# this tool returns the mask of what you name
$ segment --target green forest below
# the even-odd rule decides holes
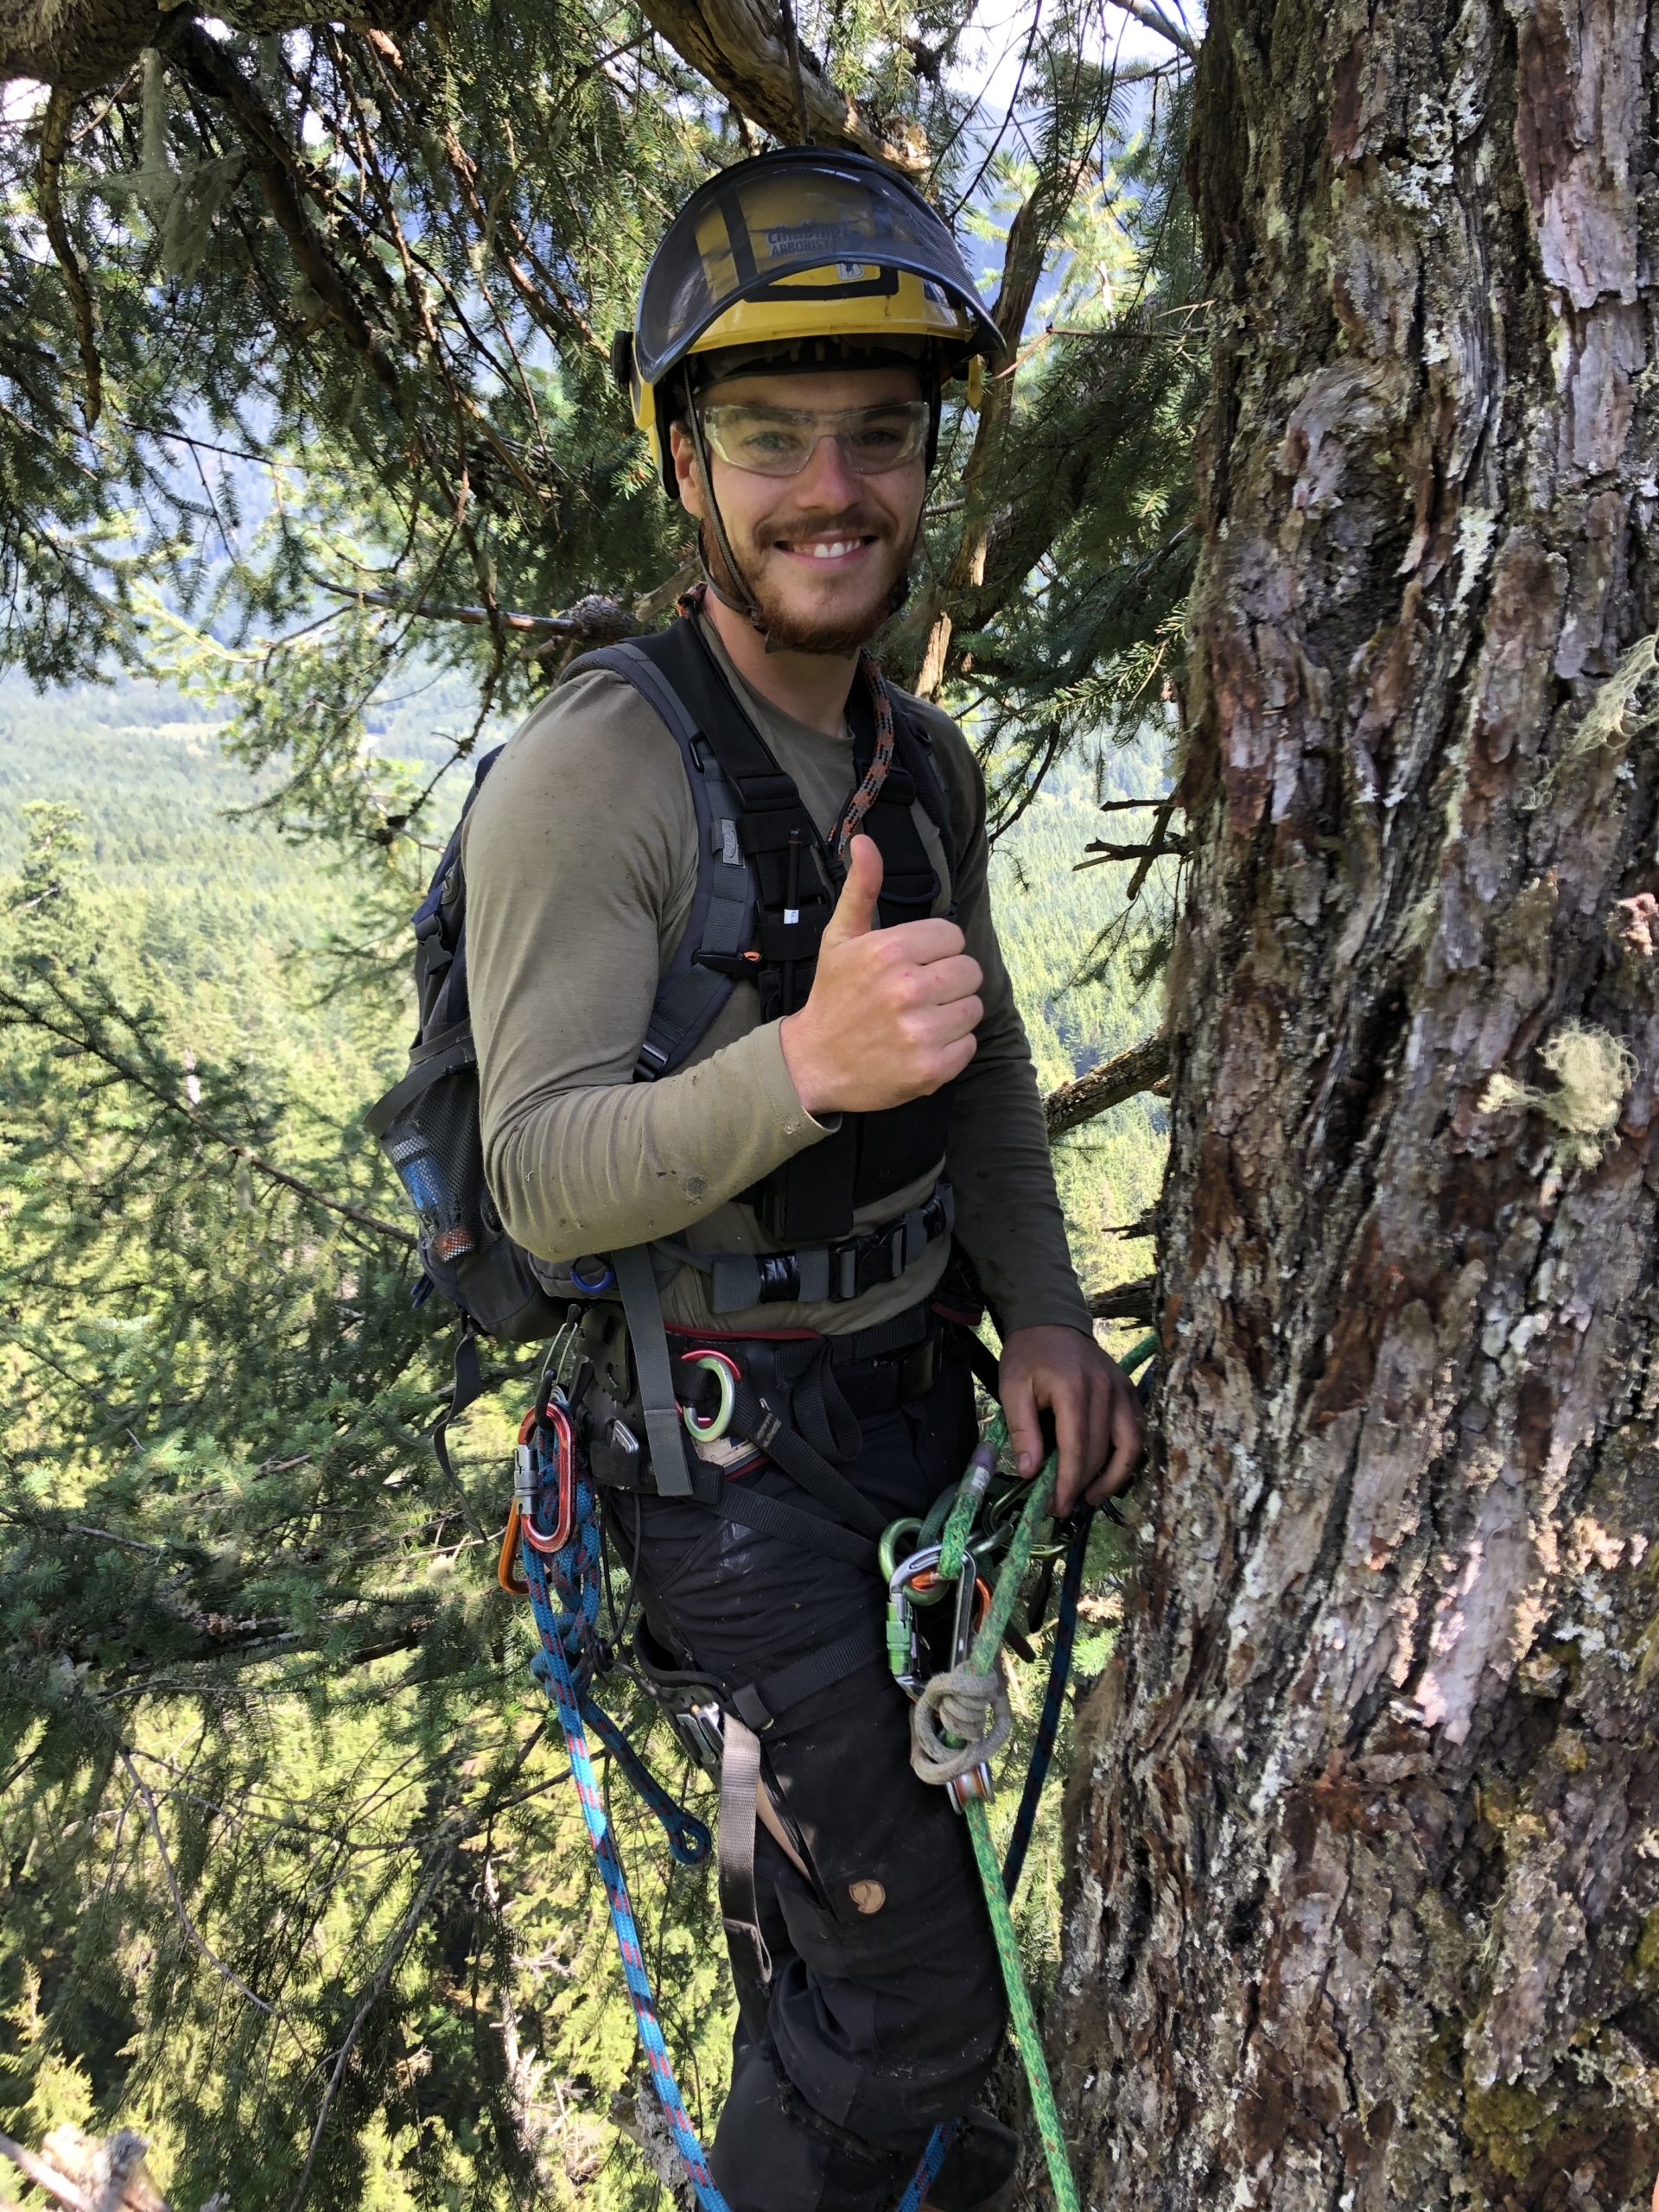
[[[653,2104],[641,2097],[635,2034],[556,1739],[527,1670],[531,1624],[493,1586],[510,1429],[527,1392],[527,1362],[466,1423],[452,1494],[420,1438],[442,1399],[445,1321],[408,1313],[407,1266],[272,1181],[271,1168],[398,1219],[399,1196],[356,1117],[401,1067],[410,1017],[403,976],[408,879],[280,827],[257,804],[278,775],[226,759],[210,703],[143,679],[36,694],[16,677],[0,688],[0,992],[53,1025],[1,1031],[0,1210],[7,1425],[5,1624],[91,1767],[57,1755],[38,1717],[18,1737],[0,1835],[12,1873],[1,1942],[0,2129],[35,2144],[60,2127],[139,2126],[172,2202],[286,2203],[310,2155],[296,2090],[317,2098],[283,2013],[325,2023],[334,2043],[368,1986],[371,2012],[331,2100],[344,2144],[309,2177],[315,2202],[380,2211],[512,2202],[514,2189],[611,2212],[671,2202],[673,2166]],[[992,875],[999,922],[1045,1090],[1128,1046],[1156,1022],[1157,982],[1135,981],[1135,936],[1101,964],[1089,956],[1120,913],[1125,868],[1073,869],[1101,822],[1095,803],[1163,789],[1162,730],[1054,770],[998,844]],[[615,1809],[674,2056],[699,2125],[718,2110],[732,2005],[709,1874],[671,1870],[657,1827],[620,1796]],[[1150,1245],[1110,1234],[1152,1205],[1162,1169],[1162,1103],[1142,1096],[1062,1141],[1056,1158],[1078,1268],[1091,1291],[1146,1271]],[[468,719],[460,679],[437,675],[366,716],[376,752],[427,776]],[[1055,1969],[1059,1890],[1052,1848],[1021,1897],[1020,1932],[1039,1986]],[[1098,1674],[1109,1636],[1112,1552],[1104,1535],[1092,1567],[1078,1680]],[[647,1752],[706,1817],[706,1788],[668,1766],[671,1739],[635,1705]],[[142,1717],[123,1725],[124,1689],[145,1688]],[[1028,1732],[1033,1689],[1018,1684],[1015,1711]]]

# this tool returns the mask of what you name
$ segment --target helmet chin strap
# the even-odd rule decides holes
[[[766,621],[747,586],[734,555],[714,490],[710,464],[689,372],[683,376],[686,423],[709,520],[722,563],[739,595],[734,598],[715,577],[706,556],[701,531],[698,534],[698,558],[708,588],[721,602],[743,617],[768,644]]]

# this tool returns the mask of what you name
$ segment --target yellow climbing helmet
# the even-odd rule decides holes
[[[948,226],[913,186],[886,164],[854,152],[804,145],[760,155],[721,172],[696,190],[675,217],[645,271],[633,331],[618,334],[613,347],[613,371],[631,396],[636,425],[645,433],[665,491],[675,493],[665,429],[696,369],[811,366],[836,359],[913,359],[923,371],[938,412],[938,387],[952,376],[967,373],[975,400],[981,357],[1001,351],[1001,339]],[[718,364],[704,357],[734,353],[742,357]]]

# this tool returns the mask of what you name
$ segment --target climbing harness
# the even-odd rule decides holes
[[[1086,1508],[1047,1535],[1057,1471],[1052,1457],[1033,1481],[996,1475],[1007,1429],[996,1414],[960,1482],[942,1494],[925,1520],[893,1522],[873,1549],[888,1593],[887,1652],[893,1675],[912,1701],[912,1767],[944,1787],[968,1824],[1058,2212],[1078,2212],[1078,2202],[1010,1914],[1058,1732],[1073,1647],[1091,1518]],[[594,1701],[591,1684],[614,1657],[599,1631],[601,1540],[594,1487],[579,1452],[570,1406],[557,1382],[563,1344],[554,1345],[516,1450],[514,1494],[498,1572],[503,1588],[529,1595],[542,1644],[531,1669],[556,1707],[584,1820],[602,1878],[630,1999],[655,2089],[702,2212],[728,2212],[678,2091],[657,2015],[625,1877],[587,1745],[590,1729],[662,1825],[677,1864],[706,1864],[713,1847],[709,1830],[658,1785],[617,1723]],[[755,1731],[709,1703],[699,1681],[644,1669],[644,1678],[664,1699],[677,1731],[705,1771],[721,1777],[722,1824],[740,1831],[735,1867],[721,1866],[721,1911],[729,1935],[750,1939],[763,1984],[770,1967],[742,1888],[753,1892],[753,1808],[760,1770]],[[990,1829],[991,1760],[1012,1729],[1001,1654],[1021,1587],[1034,1562],[1040,1569],[1027,1626],[1039,1627],[1059,1559],[1065,1563],[1039,1724],[1005,1857],[999,1867]],[[730,1354],[699,1347],[681,1360],[714,1378],[717,1399],[711,1414],[680,1408],[691,1435],[725,1434],[745,1382]],[[895,2212],[920,2212],[961,2123],[937,2128]],[[926,1633],[918,1615],[950,1604],[946,1666],[929,1671]],[[1149,1337],[1123,1363],[1133,1375],[1156,1349]],[[994,1588],[981,1570],[1000,1555]]]
[[[632,1071],[635,1082],[653,1082],[686,1065],[735,990],[753,990],[764,1021],[796,1011],[810,994],[819,943],[837,896],[843,865],[753,722],[694,620],[680,619],[662,633],[599,650],[572,664],[565,680],[601,671],[632,686],[674,742],[696,822],[696,880],[683,932],[662,976]],[[489,1194],[483,1165],[476,1044],[472,1031],[465,877],[458,826],[414,918],[418,1031],[405,1075],[364,1117],[397,1171],[418,1223],[417,1304],[435,1293],[462,1312],[452,1395],[432,1434],[447,1473],[447,1427],[484,1389],[480,1336],[528,1344],[558,1328],[569,1300],[613,1300],[622,1285],[619,1256],[590,1255],[558,1267],[538,1260],[513,1241]],[[950,1089],[875,1115],[849,1116],[810,1149],[810,1165],[786,1160],[747,1193],[776,1250],[713,1252],[664,1238],[654,1249],[663,1262],[698,1268],[716,1316],[782,1301],[847,1303],[898,1279],[954,1230],[954,1202],[944,1182],[876,1230],[855,1228],[857,1214],[936,1173],[946,1148]],[[884,927],[925,917],[953,899],[958,865],[950,801],[925,722],[907,710],[868,664],[848,705],[859,789],[844,819],[872,836],[884,857],[879,916]],[[502,753],[499,747],[480,760],[462,822]]]

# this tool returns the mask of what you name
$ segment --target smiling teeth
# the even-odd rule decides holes
[[[854,550],[857,541],[836,541],[828,544],[818,543],[810,549],[814,557],[823,559],[837,557]]]

